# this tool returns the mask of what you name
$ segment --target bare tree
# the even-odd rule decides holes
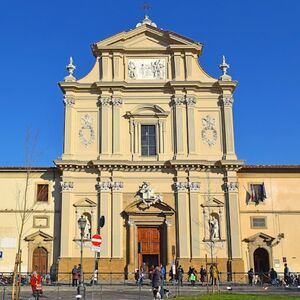
[[[28,196],[28,191],[30,184],[31,175],[32,171],[32,167],[36,159],[37,155],[37,150],[38,132],[34,132],[27,128],[26,133],[24,149],[24,158],[26,174],[25,179],[24,185],[19,189],[17,197],[17,203],[20,212],[18,216],[17,224],[21,224],[18,231],[17,250],[13,274],[12,300],[20,300],[21,277],[22,255],[22,240],[24,232],[24,227],[30,216],[33,212],[33,203],[29,209]]]

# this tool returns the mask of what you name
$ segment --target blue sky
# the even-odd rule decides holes
[[[234,111],[236,151],[240,159],[245,159],[248,164],[299,164],[300,142],[299,136],[300,122],[299,76],[300,72],[300,1],[296,0],[212,0],[208,1],[192,0],[179,1],[163,0],[153,0],[149,3],[152,7],[149,14],[152,20],[161,28],[173,31],[191,38],[204,44],[204,50],[200,62],[207,72],[216,77],[220,75],[218,67],[223,53],[230,65],[229,74],[239,82],[235,95]],[[62,95],[56,83],[66,76],[65,67],[71,54],[77,67],[75,76],[79,78],[88,72],[94,62],[90,47],[92,43],[119,32],[133,28],[143,18],[142,1],[132,0],[115,1],[93,0],[1,0],[0,5],[0,69],[1,133],[0,166],[18,166],[24,164],[24,142],[27,128],[39,132],[39,154],[35,161],[35,165],[46,166],[52,165],[52,161],[62,155],[63,139],[63,110]]]

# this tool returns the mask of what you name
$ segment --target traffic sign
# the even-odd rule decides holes
[[[94,234],[92,237],[91,241],[93,246],[98,247],[100,247],[102,243],[102,239],[101,235],[97,234]]]
[[[97,247],[92,245],[91,248],[92,251],[100,253],[101,251],[101,247]]]

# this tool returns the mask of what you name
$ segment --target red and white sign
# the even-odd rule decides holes
[[[94,236],[93,234],[91,241],[93,246],[98,247],[100,247],[102,243],[102,239],[101,235],[97,234],[95,234]]]

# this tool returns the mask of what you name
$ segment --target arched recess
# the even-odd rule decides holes
[[[48,250],[43,247],[36,247],[33,252],[32,265],[32,270],[37,271],[40,275],[48,273]]]

